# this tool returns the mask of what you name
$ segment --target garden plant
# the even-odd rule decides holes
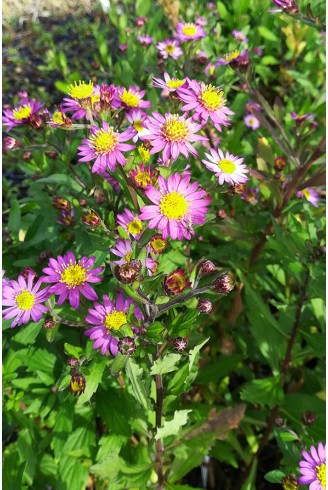
[[[206,2],[202,0],[121,0],[100,7],[86,17],[79,13],[58,20],[41,18],[18,27],[12,19],[4,29],[3,186],[3,486],[4,490],[167,489],[209,488],[227,490],[326,489],[325,418],[325,70],[325,23],[323,2],[249,0]]]

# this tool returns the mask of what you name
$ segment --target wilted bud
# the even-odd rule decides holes
[[[71,209],[71,205],[69,201],[65,198],[64,198],[57,196],[53,199],[53,200],[52,204],[55,209],[68,211],[69,210]]]
[[[135,267],[130,265],[130,263],[127,263],[120,266],[116,269],[116,277],[124,284],[132,284],[135,280],[137,277],[139,272]],[[135,262],[139,262],[141,261],[137,261]]]
[[[45,155],[49,157],[51,159],[56,159],[58,157],[58,153],[54,150],[49,150],[51,151],[45,151]]]
[[[3,139],[3,153],[5,153],[12,149],[20,147],[21,145],[18,141],[13,138],[9,136],[8,136]]]
[[[239,195],[244,193],[246,189],[246,184],[235,184],[231,186],[230,189],[231,194],[235,195]]]
[[[74,394],[74,396],[79,395],[79,396],[83,393],[84,393],[86,385],[86,380],[84,376],[79,374],[74,374],[76,375],[72,375],[70,383],[70,392]]]
[[[213,281],[214,291],[220,294],[226,294],[230,292],[234,287],[234,285],[231,273],[224,273],[221,275]]]
[[[132,355],[136,348],[136,345],[134,339],[128,336],[123,338],[118,342],[118,348],[119,352],[123,355]]]
[[[70,357],[68,358],[67,359],[67,364],[72,367],[74,367],[78,365],[79,363],[78,359],[74,357]]]
[[[290,475],[287,475],[282,481],[282,489],[285,490],[297,490],[299,487],[297,479]]]
[[[24,161],[30,161],[32,158],[32,152],[30,151],[25,151],[22,156],[23,156]]]
[[[199,312],[205,314],[209,314],[212,310],[212,303],[208,300],[204,299],[200,299],[198,302],[197,308]]]
[[[173,347],[176,351],[180,352],[186,349],[188,344],[186,339],[182,337],[178,337],[173,340]]]
[[[207,260],[201,264],[200,271],[199,271],[202,276],[205,276],[211,274],[214,270],[215,272],[215,267],[214,263],[209,260]]]
[[[157,234],[153,236],[150,241],[150,245],[154,253],[158,254],[162,254],[164,251],[167,245],[167,240],[162,237],[162,235],[158,234]]]
[[[303,424],[307,426],[311,425],[315,422],[316,418],[316,416],[313,412],[309,411],[304,411],[306,412],[303,412],[301,420]]]
[[[166,277],[164,281],[164,289],[167,294],[172,295],[177,295],[181,293],[191,285],[191,283],[188,279],[184,277],[187,272],[182,269],[178,269],[173,272]]]
[[[279,417],[275,419],[275,423],[276,427],[281,428],[284,426],[284,422],[282,418],[280,417]]]
[[[93,210],[91,210],[82,214],[82,218],[81,219],[83,224],[94,227],[97,227],[101,225],[101,219],[97,213]]]
[[[55,325],[55,321],[52,318],[48,317],[50,318],[46,318],[43,323],[43,327],[48,330],[48,329],[50,330],[54,328],[56,324]]]
[[[103,190],[98,188],[98,189],[95,190],[94,195],[95,200],[97,204],[100,204],[106,201],[106,195]]]
[[[280,156],[281,157],[277,157],[274,162],[274,167],[277,171],[281,172],[280,171],[284,170],[284,169],[286,165],[286,159],[284,157]]]

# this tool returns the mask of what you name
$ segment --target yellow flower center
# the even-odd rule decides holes
[[[61,277],[60,282],[62,282],[66,284],[68,288],[74,288],[77,286],[83,285],[87,278],[86,270],[81,266],[76,264],[75,265],[71,265],[66,268],[61,274]]]
[[[113,131],[113,128],[109,127],[107,132],[103,129],[101,129],[91,136],[89,141],[91,142],[93,148],[97,154],[107,154],[114,150],[118,142],[118,138]]]
[[[69,86],[69,90],[68,93],[73,99],[80,100],[86,99],[92,97],[93,87],[93,82],[90,81],[87,85],[85,82],[83,82],[79,81],[79,84],[75,83]]]
[[[61,125],[65,124],[62,113],[59,111],[58,111],[53,114],[52,119],[53,122],[59,125]]]
[[[139,100],[138,96],[129,92],[125,89],[124,90],[120,97],[123,103],[130,107],[138,107],[139,105]]]
[[[96,95],[92,95],[91,98],[91,103],[92,107],[93,107],[95,103],[100,102],[100,94],[94,94]]]
[[[306,189],[305,188],[302,192],[305,198],[308,199],[309,199],[310,195],[310,192]]]
[[[236,50],[230,53],[226,53],[228,54],[223,55],[223,59],[228,62],[229,62],[235,59],[240,55],[240,51],[238,50]]]
[[[188,207],[188,204],[186,200],[182,195],[177,192],[173,191],[168,193],[161,199],[160,206],[160,210],[161,214],[167,217],[168,219],[177,220],[183,217],[187,211]]]
[[[144,162],[148,162],[150,158],[150,151],[143,145],[142,145],[138,147],[139,156],[140,155],[143,161]]]
[[[167,86],[172,89],[176,89],[180,87],[185,83],[185,79],[181,80],[177,79],[172,79],[167,82]]]
[[[316,467],[317,473],[317,478],[320,482],[323,488],[325,489],[326,487],[326,465],[325,463],[318,466]]]
[[[131,259],[132,255],[132,252],[128,252],[125,256],[125,260],[129,263]]]
[[[232,160],[227,159],[223,159],[218,162],[218,166],[222,171],[223,172],[229,174],[233,174],[236,168],[236,166]]]
[[[119,330],[121,326],[127,323],[127,318],[125,313],[121,311],[116,311],[114,308],[113,312],[106,315],[106,318],[104,323],[107,330],[108,331],[113,330],[111,329],[118,330]]]
[[[26,290],[22,290],[22,292],[15,297],[16,303],[19,308],[24,311],[29,310],[33,307],[35,300],[35,296],[30,292]]]
[[[22,120],[27,118],[31,115],[32,111],[32,110],[29,104],[27,104],[13,110],[13,116],[15,120]]]
[[[144,129],[142,123],[142,121],[140,120],[136,120],[133,122],[133,126],[135,130],[139,132],[143,130]]]
[[[128,228],[129,233],[134,234],[140,234],[142,230],[142,221],[136,218],[127,225],[127,230]]]
[[[155,238],[157,239],[152,240],[151,245],[154,251],[158,253],[161,253],[166,247],[166,241],[160,238]]]
[[[166,141],[174,142],[178,142],[185,141],[189,133],[188,122],[179,119],[179,115],[170,115],[167,119],[165,124],[162,125],[161,130],[162,128],[162,133]]]
[[[197,26],[193,24],[187,24],[183,26],[182,31],[184,35],[189,36],[194,36],[196,34],[197,30]]]
[[[224,101],[223,92],[218,88],[211,85],[208,85],[203,88],[200,97],[199,95],[199,99],[202,104],[206,109],[210,111],[214,111],[218,109],[224,105]]]
[[[143,187],[147,187],[151,182],[151,177],[149,173],[147,172],[141,172],[141,171],[137,173],[134,178],[137,183],[138,186]]]
[[[168,44],[167,46],[166,44],[165,50],[168,54],[172,54],[174,52],[175,48],[176,47],[172,44]]]

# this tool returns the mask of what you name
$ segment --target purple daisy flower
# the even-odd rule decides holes
[[[151,107],[150,101],[141,100],[145,94],[145,90],[140,91],[138,87],[129,86],[128,90],[123,87],[118,87],[112,105],[113,109],[118,109],[122,107],[128,110],[133,109],[139,108],[143,109],[147,109]]]
[[[228,116],[235,114],[225,106],[226,100],[224,99],[224,95],[220,87],[215,87],[211,85],[207,85],[202,82],[199,83],[195,80],[188,80],[189,85],[187,89],[181,88],[177,91],[178,97],[186,103],[182,108],[183,111],[194,111],[193,119],[201,119],[203,124],[210,118],[217,130],[221,132],[222,131],[221,126],[230,126],[230,119]]]
[[[176,173],[169,176],[167,181],[161,176],[158,177],[159,190],[152,186],[147,187],[145,191],[146,196],[155,204],[141,207],[141,213],[139,217],[142,220],[150,220],[148,227],[151,229],[157,228],[161,230],[164,240],[169,236],[174,240],[190,239],[194,233],[193,225],[204,224],[210,200],[205,190],[200,190],[196,181],[190,185],[190,175],[182,177],[180,174]]]
[[[254,116],[251,114],[249,114],[244,117],[244,122],[246,126],[250,127],[253,131],[258,129],[260,127],[260,123],[258,119]]]
[[[181,116],[174,114],[167,113],[163,116],[155,111],[152,117],[150,116],[146,124],[146,128],[140,135],[140,139],[145,140],[150,140],[150,143],[153,147],[150,152],[152,154],[162,151],[163,164],[166,164],[171,157],[174,162],[181,152],[187,159],[189,151],[195,157],[198,153],[190,143],[191,142],[208,140],[203,136],[194,134],[201,128],[201,124],[195,124],[190,117],[188,120],[185,115]]]
[[[311,113],[303,114],[305,115],[300,115],[294,112],[291,112],[290,114],[293,120],[294,120],[298,123],[302,123],[306,121],[307,120],[312,119],[314,116],[315,115]]]
[[[108,166],[111,172],[115,171],[117,162],[123,166],[126,164],[126,160],[121,151],[128,151],[134,149],[136,145],[126,144],[122,142],[129,140],[133,135],[133,130],[130,128],[121,133],[117,133],[107,122],[103,121],[101,129],[95,126],[91,127],[91,134],[89,138],[82,140],[83,145],[78,147],[79,152],[78,156],[83,157],[78,160],[81,162],[87,162],[95,159],[92,169],[92,173],[99,173],[104,174]]]
[[[3,309],[3,315],[6,320],[15,318],[11,325],[12,328],[17,325],[26,324],[32,319],[33,322],[37,322],[42,318],[43,314],[48,311],[48,308],[41,304],[50,297],[49,288],[47,287],[39,292],[39,290],[43,280],[41,277],[33,286],[34,274],[29,273],[26,279],[21,275],[19,276],[17,281],[13,280],[3,285],[2,296],[2,302],[3,306],[8,307]]]
[[[309,490],[326,490],[326,446],[320,442],[317,449],[312,445],[309,452],[303,450],[302,455],[305,459],[300,461],[300,471],[302,475],[298,480],[298,483],[302,485],[309,485]]]
[[[102,281],[103,278],[98,276],[104,269],[104,267],[99,267],[92,269],[96,258],[93,256],[89,258],[83,257],[77,262],[73,253],[69,251],[63,257],[58,255],[57,259],[50,258],[48,266],[42,271],[49,276],[43,276],[43,282],[48,283],[57,283],[49,287],[49,293],[59,295],[58,302],[60,306],[67,298],[71,306],[76,310],[79,308],[80,298],[80,293],[92,302],[99,297],[88,283],[96,283]]]
[[[177,27],[177,33],[176,31],[175,38],[177,39],[181,42],[194,41],[200,40],[200,39],[205,37],[206,35],[201,25],[193,23],[186,23],[178,22]]]
[[[34,115],[35,116],[40,109],[44,105],[41,101],[37,101],[33,99],[23,98],[19,101],[19,105],[12,110],[8,109],[4,110],[3,123],[4,126],[7,126],[7,132],[16,127],[22,124],[28,123]]]
[[[119,293],[115,304],[105,294],[103,297],[103,305],[97,302],[94,303],[94,309],[88,309],[89,314],[86,318],[87,322],[94,326],[83,333],[91,338],[90,339],[95,340],[92,348],[96,349],[100,348],[102,354],[105,355],[109,350],[113,356],[116,356],[118,351],[118,340],[112,336],[110,332],[119,330],[124,325],[128,323],[127,318],[128,311],[131,304],[135,304],[134,311],[134,316],[138,319],[143,319],[143,315],[138,307],[131,298],[125,299],[122,293]]]
[[[164,80],[157,78],[153,77],[153,87],[163,88],[162,89],[162,93],[160,94],[164,97],[166,97],[172,92],[176,92],[179,88],[183,87],[187,87],[186,79],[182,79],[182,80],[170,77],[167,72],[164,72]]]
[[[114,263],[120,266],[122,265],[130,262],[133,254],[131,241],[129,240],[123,240],[119,239],[115,244],[115,247],[109,249],[112,253],[118,257],[122,257],[120,258],[122,259],[114,261]]]
[[[248,42],[248,38],[246,36],[242,31],[234,30],[232,32],[233,37],[238,41],[241,42]]]
[[[143,229],[142,223],[138,216],[131,212],[129,209],[125,208],[123,213],[121,214],[117,214],[117,223],[121,226],[137,240],[139,239]]]
[[[241,165],[244,159],[238,157],[231,154],[227,151],[225,155],[219,147],[216,152],[214,149],[210,148],[210,154],[206,153],[205,154],[208,160],[202,160],[202,161],[208,169],[215,173],[215,176],[218,177],[219,183],[221,186],[225,182],[232,184],[241,184],[246,182],[248,178],[245,174],[249,172],[245,165]]]
[[[147,120],[148,116],[145,112],[144,112],[139,109],[133,109],[127,113],[126,116],[127,119],[132,126],[133,132],[133,136],[132,140],[135,144],[139,138],[139,134],[144,128],[145,130],[145,124],[142,124]]]
[[[153,43],[153,38],[151,36],[147,35],[139,35],[138,34],[137,39],[144,47],[148,46]]]
[[[166,40],[160,42],[155,46],[158,50],[160,55],[163,59],[167,59],[170,55],[173,59],[178,59],[182,54],[183,56],[183,52],[178,41],[170,39],[166,39]]]
[[[251,204],[252,205],[254,205],[258,203],[259,195],[259,189],[258,187],[254,188],[252,187],[248,187],[250,188],[247,188],[243,194],[242,193],[241,199]]]
[[[300,198],[304,198],[313,205],[313,206],[318,207],[318,203],[320,202],[320,194],[313,188],[307,188],[297,192],[297,197]]]
[[[63,100],[62,107],[64,112],[73,112],[71,118],[78,120],[85,118],[90,121],[90,117],[85,107],[85,101],[88,101],[87,105],[94,111],[96,104],[99,104],[100,100],[100,93],[101,89],[99,85],[94,85],[90,82],[89,84],[81,83],[78,85],[76,84],[70,88],[69,92],[70,98],[64,98]]]

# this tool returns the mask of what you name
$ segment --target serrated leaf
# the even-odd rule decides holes
[[[131,382],[132,392],[133,395],[139,402],[147,411],[150,407],[149,402],[149,397],[147,393],[143,378],[143,369],[140,367],[130,358],[126,364],[126,372]]]
[[[264,475],[265,480],[269,481],[271,483],[281,483],[283,478],[286,476],[282,471],[278,470],[272,470]]]
[[[281,376],[274,376],[261,379],[257,379],[250,381],[245,384],[241,390],[240,395],[241,399],[255,404],[266,405],[271,409],[282,402],[284,397],[284,393],[282,387]]]
[[[174,371],[178,369],[178,366],[176,366],[177,362],[181,359],[181,355],[173,353],[167,355],[162,358],[157,359],[154,363],[149,373],[153,375],[160,374],[160,375]]]
[[[173,435],[177,435],[180,431],[183,426],[188,423],[188,415],[192,410],[181,410],[174,412],[174,416],[172,420],[164,422],[163,427],[158,428],[155,437],[156,440]]]
[[[86,377],[86,386],[85,391],[79,398],[76,405],[81,405],[89,401],[93,394],[95,393],[102,378],[103,373],[106,366],[107,361],[105,355],[97,358],[93,359],[91,374]]]
[[[78,346],[74,346],[70,344],[66,343],[64,343],[64,349],[66,354],[70,356],[72,356],[78,359],[80,359],[81,354],[83,353],[83,349],[82,348]]]

